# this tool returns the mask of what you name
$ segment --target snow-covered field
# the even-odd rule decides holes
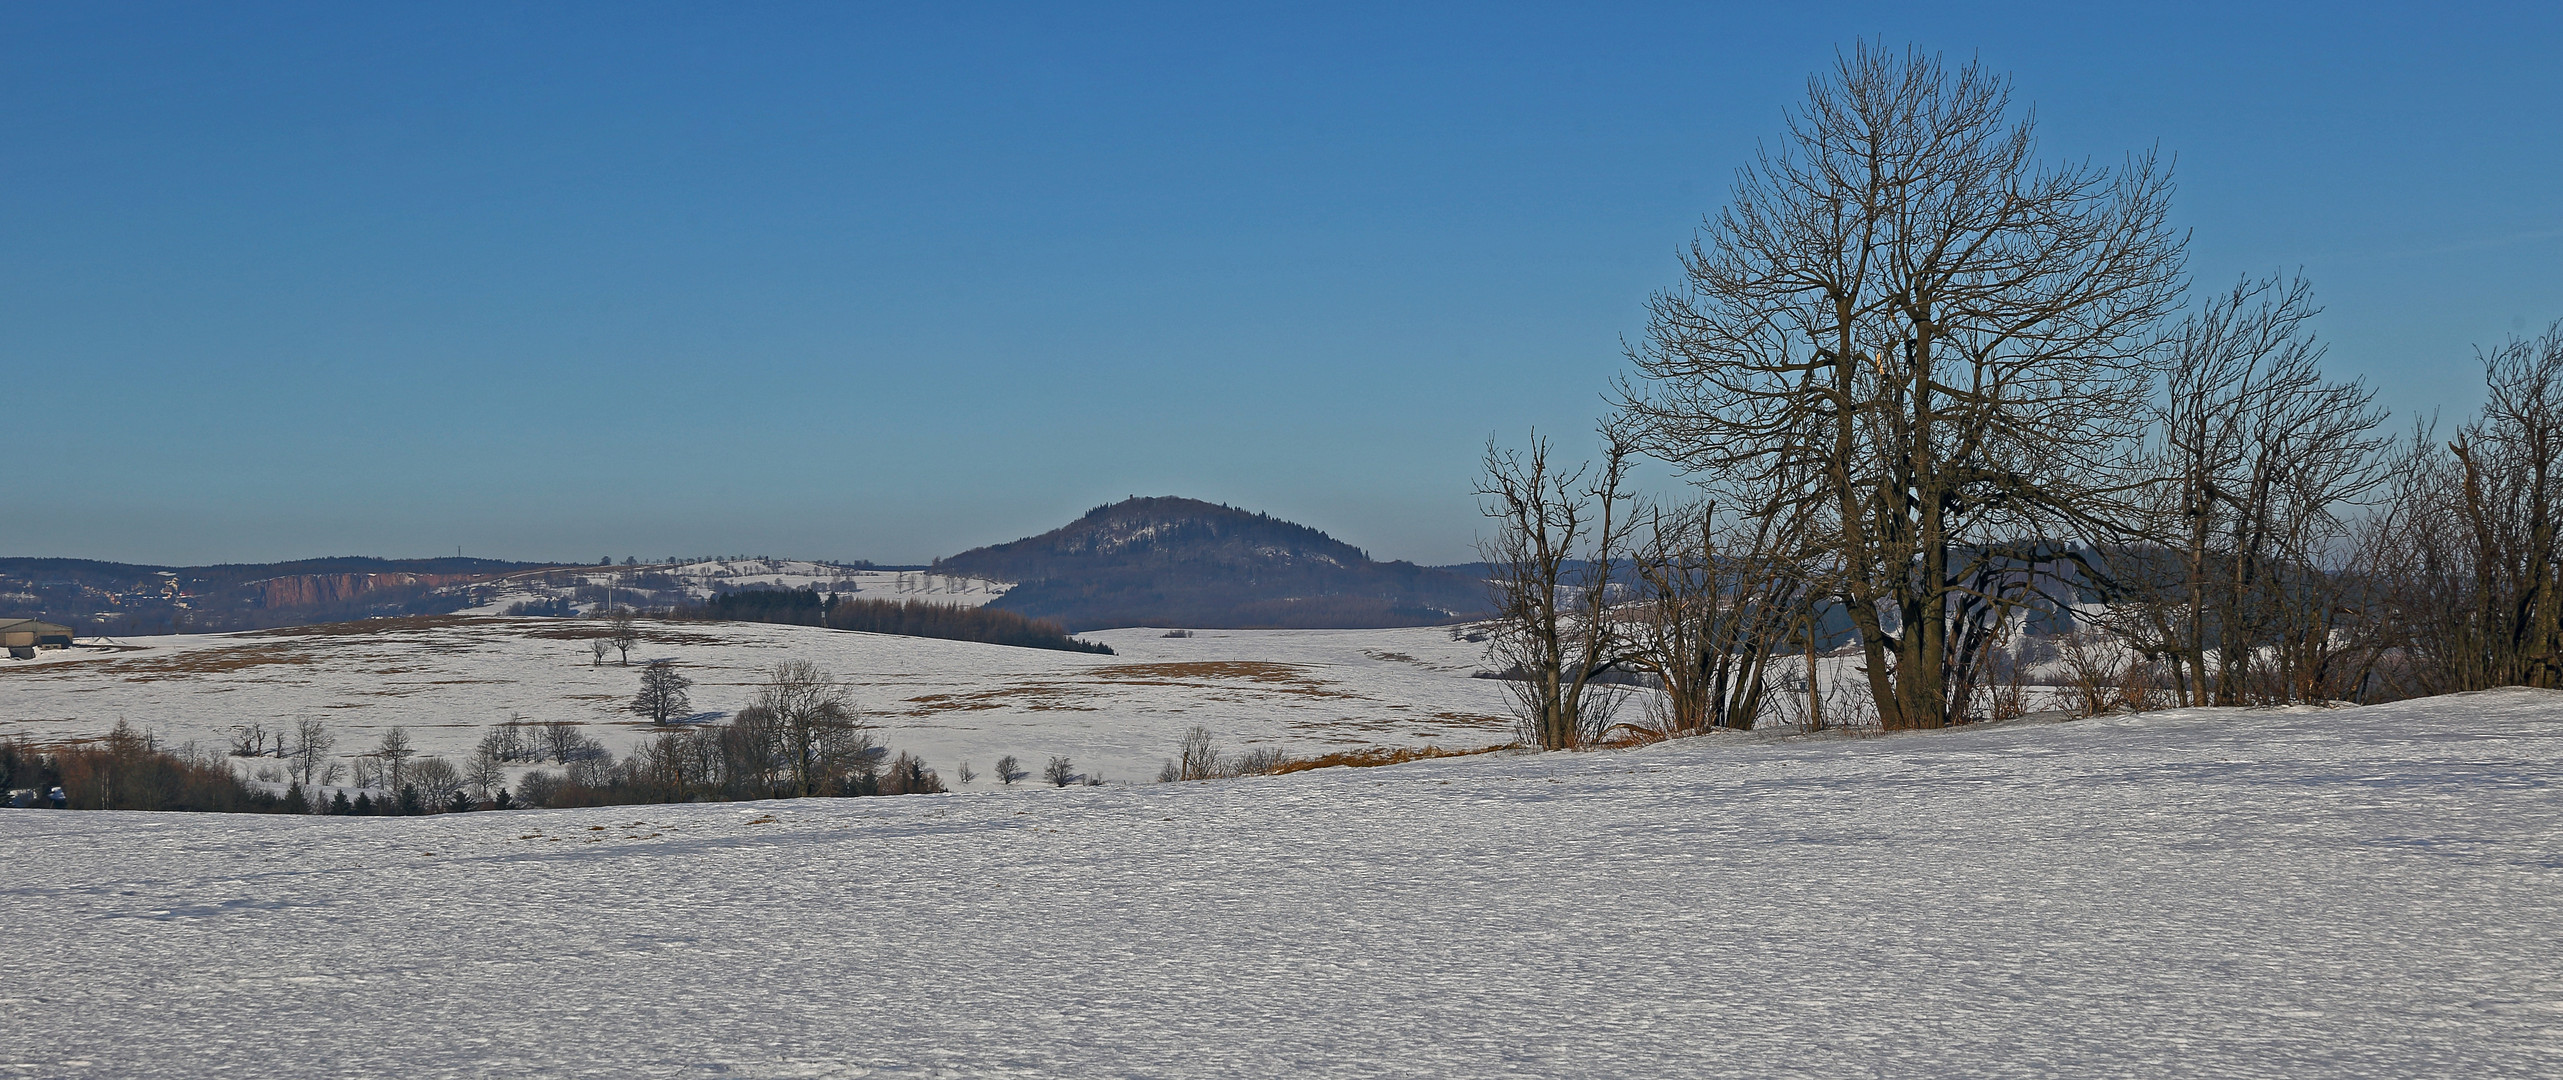
[[[525,572],[470,587],[486,598],[462,614],[498,615],[517,602],[568,598],[568,585],[626,588],[645,577],[670,579],[688,600],[705,600],[720,591],[754,588],[807,589],[874,600],[919,601],[974,608],[996,599],[1011,588],[1010,584],[915,571],[875,570],[804,560],[766,558],[697,559],[643,566],[579,568]],[[604,606],[601,601],[578,604],[583,612]]]
[[[2563,1060],[2563,693],[2506,691],[2363,709],[2189,712],[1891,737],[1709,738],[1615,753],[1496,756],[1199,784],[967,792],[941,796],[354,819],[0,811],[10,870],[0,890],[0,1076],[509,1076],[1965,1076],[2554,1077]]]
[[[274,730],[316,716],[336,731],[338,755],[361,754],[394,725],[406,728],[424,754],[467,756],[487,727],[512,720],[580,722],[619,755],[653,731],[628,709],[644,659],[673,658],[696,683],[690,694],[697,710],[725,714],[747,703],[762,670],[783,659],[809,659],[843,679],[887,746],[920,754],[951,783],[964,759],[985,774],[999,755],[1013,754],[1035,771],[1053,754],[1115,782],[1150,779],[1191,725],[1208,726],[1230,750],[1270,746],[1301,754],[1370,746],[1444,745],[1471,749],[1512,740],[1499,682],[1470,678],[1483,649],[1435,628],[1358,631],[1204,631],[1179,639],[1150,628],[1084,634],[1117,650],[1108,656],[775,625],[644,621],[631,666],[596,665],[587,647],[599,624],[578,619],[465,617],[386,620],[243,633],[122,639],[125,649],[48,651],[32,661],[0,661],[0,736],[44,743],[101,735],[120,719],[175,741],[221,747],[233,726],[259,722]]]

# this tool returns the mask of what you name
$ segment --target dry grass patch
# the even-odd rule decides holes
[[[1034,711],[1098,711],[1098,706],[1076,703],[1070,699],[1084,695],[1079,689],[1053,684],[1031,684],[976,691],[927,694],[903,699],[912,706],[911,715],[920,715],[943,711],[969,711],[1016,707]]]
[[[1515,744],[1502,744],[1469,749],[1451,749],[1440,747],[1375,747],[1330,753],[1308,758],[1293,758],[1274,770],[1275,775],[1331,767],[1374,767],[1422,760],[1480,755],[1510,749]]]
[[[255,644],[190,651],[166,656],[129,658],[112,661],[106,672],[137,682],[227,673],[274,665],[307,666],[316,662],[316,657],[308,651],[280,644]]]
[[[1354,697],[1359,696],[1327,688],[1325,683],[1309,675],[1301,665],[1259,661],[1229,660],[1110,665],[1088,671],[1089,676],[1127,685],[1159,685],[1210,689],[1216,680],[1242,680],[1256,684],[1259,689],[1318,697]]]

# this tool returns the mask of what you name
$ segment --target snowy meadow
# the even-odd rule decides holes
[[[1503,755],[1202,783],[384,818],[0,812],[10,852],[0,1068],[28,1076],[1806,1076],[2550,1076],[2563,1062],[2563,693],[2505,690],[2351,709],[2199,710],[1895,736],[1716,735],[1626,751]]]

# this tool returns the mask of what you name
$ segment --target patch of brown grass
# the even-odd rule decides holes
[[[1482,755],[1510,748],[1511,743],[1470,749],[1449,749],[1441,747],[1375,747],[1330,753],[1314,757],[1291,759],[1275,770],[1276,775],[1332,767],[1374,767],[1430,759]]]
[[[1156,685],[1208,689],[1217,680],[1245,680],[1266,691],[1317,697],[1349,698],[1359,696],[1328,688],[1323,682],[1307,674],[1301,665],[1259,661],[1230,660],[1111,665],[1091,670],[1088,675],[1126,685]]]
[[[1152,663],[1111,665],[1094,669],[1089,674],[1099,678],[1124,679],[1240,678],[1266,682],[1302,683],[1311,681],[1299,665],[1272,662],[1232,660]]]
[[[130,658],[114,661],[107,671],[135,682],[227,673],[274,665],[311,665],[317,658],[309,652],[279,644],[256,644],[182,652],[167,656]]]
[[[906,702],[917,707],[912,713],[985,710],[1016,706],[1035,711],[1098,711],[1096,706],[1073,703],[1067,699],[1079,691],[1054,684],[1030,684],[1021,686],[1002,687],[978,691],[928,694],[907,698]]]

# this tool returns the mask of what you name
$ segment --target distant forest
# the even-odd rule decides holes
[[[1072,638],[1056,623],[1000,609],[959,607],[922,601],[873,600],[832,594],[823,596],[810,589],[752,589],[724,593],[704,602],[679,606],[669,613],[671,618],[772,623],[1112,655],[1109,646]]]

